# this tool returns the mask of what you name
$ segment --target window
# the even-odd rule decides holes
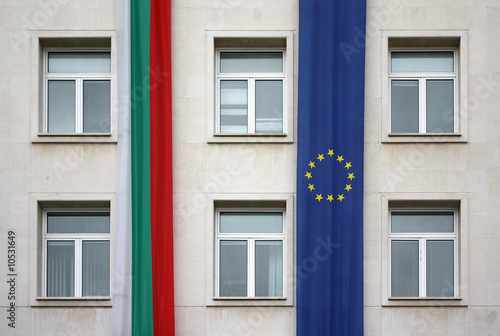
[[[456,49],[447,49],[437,50],[433,49],[425,50],[394,49],[390,51],[389,79],[390,91],[390,133],[458,133],[457,102],[457,72]]]
[[[284,230],[284,210],[274,210],[250,211],[244,210],[238,211],[233,209],[229,210],[219,209],[217,213],[216,252],[217,285],[216,292],[216,297],[246,297],[250,298],[259,297],[284,297],[284,241],[285,237]]]
[[[457,229],[457,209],[421,210],[405,210],[399,209],[390,211],[390,229],[389,233],[390,247],[390,297],[457,297],[458,260]]]
[[[44,260],[44,297],[110,297],[110,216],[109,211],[91,211],[45,210],[44,215],[44,233],[43,238]]]
[[[284,51],[280,50],[265,50],[217,49],[217,100],[216,133],[238,134],[267,133],[284,133],[284,94],[285,90]]]
[[[94,50],[82,50],[46,49],[45,53],[44,66],[44,112],[44,133],[82,134],[80,133],[110,133],[111,90],[110,86],[111,76],[111,60],[109,51],[100,49]]]

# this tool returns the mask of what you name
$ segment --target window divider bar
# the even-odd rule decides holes
[[[81,283],[83,279],[82,276],[82,239],[74,239],[75,245],[75,264],[74,277],[75,277],[73,281],[74,285],[74,296],[77,297],[83,297],[82,289],[82,285]]]
[[[255,98],[256,100],[255,88],[256,90],[255,79],[256,78],[248,78],[248,87],[247,91],[248,95],[247,101],[248,125],[248,133],[255,133],[256,131],[256,110],[255,112],[256,105]]]
[[[419,78],[419,133],[426,133],[426,113],[427,115],[426,108],[426,79],[424,78]]]
[[[75,93],[75,105],[76,103],[75,110],[75,133],[83,133],[83,80],[82,78],[78,78],[76,79],[75,88],[76,92]]]
[[[248,271],[247,278],[247,293],[248,297],[255,297],[255,274],[256,276],[255,267],[255,249],[256,239],[251,238],[247,240],[248,248],[248,254],[247,258],[248,260],[247,273]]]
[[[427,266],[426,259],[426,240],[425,238],[421,238],[420,240],[419,238],[419,263],[420,281],[420,285],[419,296],[422,297],[426,297],[426,286],[427,288],[426,281],[426,264]]]

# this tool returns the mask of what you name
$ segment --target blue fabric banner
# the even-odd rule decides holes
[[[299,85],[298,110],[297,209],[297,336],[322,335],[363,335],[363,180],[364,126],[364,85],[366,0],[300,0],[299,17]]]

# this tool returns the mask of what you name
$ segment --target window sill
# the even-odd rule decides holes
[[[35,302],[30,305],[33,307],[38,307],[36,306],[45,307],[72,307],[76,306],[81,307],[111,307],[112,305],[110,297],[77,297],[79,298],[71,297],[37,297]]]
[[[466,307],[467,303],[463,299],[462,297],[389,297],[386,302],[381,305],[384,307],[421,307],[419,306],[428,307]]]
[[[382,139],[382,143],[467,143],[467,139],[463,134],[459,133],[389,133]]]
[[[207,306],[211,307],[222,306],[239,306],[243,307],[248,306],[293,306],[286,297],[253,297],[249,298],[243,297],[213,297],[207,304]]]
[[[206,141],[210,144],[211,143],[293,143],[293,138],[289,135],[285,133],[215,133]]]
[[[111,133],[70,133],[38,133],[31,143],[110,143],[112,144],[117,143],[117,140],[113,137]]]

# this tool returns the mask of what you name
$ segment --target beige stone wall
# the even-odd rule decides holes
[[[105,199],[108,204],[116,196],[116,137],[107,137],[104,144],[86,143],[61,143],[64,139],[46,138],[38,139],[38,116],[40,105],[40,69],[39,37],[55,36],[53,37],[102,36],[114,39],[115,21],[115,0],[102,0],[77,1],[59,0],[33,1],[2,2],[0,12],[0,52],[2,59],[0,66],[0,160],[0,248],[3,252],[2,270],[0,274],[0,335],[109,335],[111,326],[111,310],[105,307],[82,307],[82,302],[52,303],[35,300],[39,293],[37,286],[40,269],[38,230],[40,230],[37,205],[40,200],[64,200]],[[15,329],[8,327],[7,309],[10,302],[7,297],[10,289],[7,283],[7,237],[9,229],[16,233],[16,320]],[[109,301],[98,305],[110,306]],[[42,308],[51,304],[57,307]]]
[[[248,307],[230,307],[235,303],[214,301],[213,282],[214,199],[286,199],[292,197],[292,211],[295,188],[296,145],[293,133],[295,126],[292,121],[290,139],[275,138],[270,141],[288,141],[279,143],[261,143],[270,139],[253,138],[249,143],[220,143],[229,139],[213,138],[214,128],[214,39],[246,37],[278,37],[288,39],[287,61],[290,61],[293,73],[292,84],[287,87],[291,114],[296,113],[296,99],[298,2],[285,0],[269,1],[216,0],[200,1],[173,1],[173,35],[172,44],[173,54],[174,200],[176,335],[293,335],[295,329],[293,301],[293,291],[289,290],[287,307],[273,307],[267,302],[242,302]],[[293,214],[289,224],[294,225]]]
[[[414,1],[394,0],[368,1],[366,63],[365,160],[365,335],[494,335],[500,328],[499,260],[496,255],[500,254],[498,216],[500,211],[498,169],[500,165],[499,136],[500,127],[498,111],[500,83],[500,67],[497,61],[500,11],[500,4],[495,1]],[[381,131],[387,119],[387,88],[387,43],[383,36],[461,36],[460,49],[461,74],[459,74],[462,136],[454,139],[432,139],[431,143],[412,142],[392,143]],[[387,288],[388,228],[387,199],[460,199],[459,240],[459,294],[461,301],[405,302],[406,307],[393,307],[394,301],[388,300]]]

